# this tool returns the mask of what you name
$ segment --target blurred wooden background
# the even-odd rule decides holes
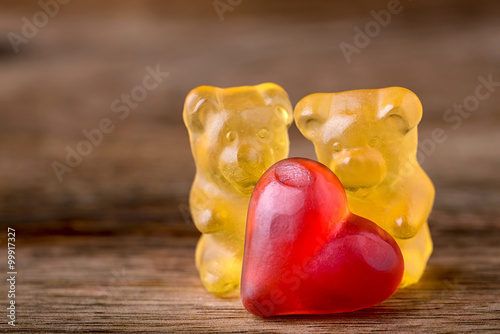
[[[476,288],[486,288],[495,303],[474,323],[485,325],[498,314],[500,215],[500,86],[454,130],[443,118],[446,110],[475,94],[479,76],[500,82],[500,3],[493,1],[401,1],[402,11],[348,63],[339,48],[341,42],[354,44],[355,27],[361,28],[374,19],[370,12],[386,9],[388,1],[243,1],[220,18],[211,1],[73,1],[59,7],[59,12],[15,53],[8,38],[10,32],[21,34],[23,16],[31,20],[41,8],[37,2],[0,1],[0,223],[16,228],[25,236],[24,261],[34,266],[24,268],[30,293],[20,296],[27,301],[42,294],[41,289],[50,277],[64,282],[74,276],[55,262],[45,263],[50,256],[60,260],[63,253],[86,254],[84,271],[75,271],[90,280],[98,276],[109,286],[123,288],[120,279],[109,281],[111,269],[105,272],[89,264],[96,251],[91,246],[86,253],[84,245],[113,245],[108,250],[117,257],[108,258],[105,266],[124,268],[120,247],[141,247],[145,235],[165,235],[165,244],[158,239],[154,245],[167,247],[176,257],[165,260],[174,267],[156,267],[160,288],[170,274],[181,283],[185,279],[177,261],[186,263],[191,289],[189,303],[200,299],[224,309],[225,302],[210,299],[199,286],[191,259],[197,234],[187,215],[187,197],[194,174],[194,165],[181,115],[185,95],[194,87],[204,84],[226,87],[271,81],[280,84],[288,91],[293,104],[306,94],[398,85],[411,89],[420,97],[424,107],[424,118],[420,126],[420,139],[428,139],[435,128],[443,128],[448,139],[426,157],[423,166],[437,186],[436,206],[430,223],[432,233],[453,244],[438,242],[431,268],[440,281],[424,281],[423,286],[447,290],[443,281],[455,282],[453,271],[439,274],[439,266],[453,261],[451,247],[476,250],[477,257],[458,271],[479,270],[473,264],[485,256],[485,283],[475,277]],[[67,145],[73,148],[84,138],[81,131],[95,129],[103,118],[110,118],[116,128],[60,183],[51,165],[54,161],[64,163]],[[147,65],[170,73],[123,121],[110,108],[112,102],[142,82]],[[290,131],[292,156],[314,157],[313,148],[293,126]],[[63,327],[58,325],[87,322],[87,318],[74,320],[68,310],[68,320],[52,321],[54,332],[95,330],[100,324]],[[92,289],[68,292],[68,298],[89,293],[101,306],[116,302],[114,294],[103,302]],[[28,308],[35,314],[51,301],[42,298]],[[174,298],[165,297],[175,314],[181,295]],[[180,330],[184,316],[181,312],[172,317]],[[52,286],[50,296],[64,296],[64,291]],[[411,307],[414,296],[407,294],[404,307]],[[52,269],[44,272],[38,253],[45,254],[41,261]],[[188,238],[181,253],[175,250],[183,239]],[[33,313],[25,314],[21,322],[30,323]],[[479,295],[473,293],[461,302],[470,302]],[[104,236],[122,236],[126,239],[98,239]],[[72,300],[63,298],[63,305],[72,305]],[[240,306],[238,316],[246,317]],[[77,260],[66,258],[68,265]],[[208,331],[209,324],[199,326]]]
[[[479,75],[491,75],[500,82],[500,7],[497,2],[441,1],[429,3],[401,2],[403,9],[379,35],[348,64],[339,48],[341,42],[353,43],[355,26],[362,27],[373,18],[369,11],[387,8],[386,1],[353,3],[347,1],[324,4],[319,1],[245,2],[224,14],[224,21],[220,21],[211,1],[161,2],[108,2],[100,8],[99,2],[75,1],[61,7],[59,13],[27,44],[20,45],[18,56],[13,53],[6,35],[9,31],[20,33],[23,16],[30,17],[40,9],[36,3],[31,6],[12,1],[2,6],[0,23],[2,54],[0,62],[0,211],[2,220],[23,221],[64,218],[76,214],[106,214],[112,208],[126,208],[136,205],[159,205],[174,198],[184,200],[195,172],[181,116],[184,98],[189,90],[201,84],[224,86],[275,82],[287,89],[293,104],[309,93],[400,85],[416,92],[424,106],[424,118],[421,125],[421,138],[427,138],[434,127],[444,128],[450,140],[438,146],[435,153],[425,159],[424,166],[438,187],[437,201],[446,201],[438,192],[458,187],[467,197],[471,188],[481,193],[491,191],[498,204],[500,124],[500,92],[495,92],[455,131],[442,119],[446,110],[475,92]],[[117,127],[71,174],[65,174],[63,183],[59,182],[51,166],[52,161],[65,162],[67,144],[74,148],[84,137],[80,131],[96,128],[103,117],[111,118]],[[170,76],[121,122],[110,108],[111,102],[141,83],[147,66],[157,65]],[[292,127],[291,132],[291,155],[314,157],[311,145]]]

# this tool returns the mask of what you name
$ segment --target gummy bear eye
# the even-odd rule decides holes
[[[380,139],[377,137],[373,137],[375,138],[370,139],[368,143],[369,146],[374,147],[378,147],[380,143]]]
[[[335,142],[332,147],[333,151],[335,152],[339,152],[343,150],[342,144],[338,143],[340,142]]]
[[[263,139],[267,137],[268,137],[269,133],[269,130],[266,128],[261,128],[258,132],[258,136]]]
[[[230,142],[233,142],[236,138],[236,133],[233,131],[228,131],[226,135],[226,139]]]

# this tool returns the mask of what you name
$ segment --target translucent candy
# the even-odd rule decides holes
[[[274,163],[287,157],[289,148],[288,129],[293,120],[292,108],[287,93],[279,86],[270,82],[254,86],[246,86],[223,89],[209,86],[201,86],[191,91],[186,98],[183,115],[185,124],[189,132],[191,147],[196,166],[196,174],[190,195],[190,207],[192,216],[196,226],[203,234],[198,243],[196,251],[196,264],[203,284],[207,290],[216,295],[224,296],[239,293],[246,219],[250,196],[261,175]]]
[[[302,158],[290,158],[279,162],[273,166],[261,177],[252,195],[249,207],[241,287],[242,303],[249,312],[262,317],[295,314],[324,314],[354,311],[374,305],[387,299],[397,290],[403,276],[404,264],[400,248],[392,237],[384,230],[371,221],[350,213],[344,188],[332,171],[318,162]]]
[[[416,283],[422,275],[433,246],[427,222],[433,203],[435,191],[431,181],[419,165],[416,158],[417,146],[417,126],[422,116],[422,106],[416,95],[407,89],[398,87],[380,89],[347,91],[338,93],[319,93],[304,97],[297,105],[294,112],[296,124],[305,137],[313,142],[319,161],[329,167],[338,177],[346,189],[349,207],[351,212],[374,222],[390,233],[401,247],[405,263],[405,271],[401,287]]]

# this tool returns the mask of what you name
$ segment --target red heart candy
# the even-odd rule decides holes
[[[265,172],[254,189],[249,206],[241,285],[241,296],[243,304],[248,311],[262,317],[293,314],[324,314],[354,311],[377,304],[392,296],[401,282],[404,269],[403,257],[397,243],[389,234],[372,222],[349,212],[345,191],[340,181],[326,166],[308,159],[292,158],[278,162]]]

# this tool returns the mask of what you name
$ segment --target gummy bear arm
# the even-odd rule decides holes
[[[435,194],[435,190],[432,182],[424,171],[420,170],[419,177],[412,178],[411,183],[411,193],[410,198],[409,213],[412,219],[411,221],[416,223],[417,231],[421,228],[422,224],[426,222],[431,211],[434,202]]]
[[[408,178],[403,186],[403,196],[395,196],[395,200],[390,207],[395,208],[389,211],[389,220],[395,222],[391,225],[395,226],[392,233],[399,238],[406,239],[414,237],[420,230],[430,214],[434,200],[434,188],[432,183],[426,174],[421,169],[414,177]]]
[[[218,207],[217,203],[221,201],[216,195],[212,194],[209,197],[199,186],[197,182],[195,182],[191,190],[190,197],[190,208],[192,217],[195,224],[199,231],[203,233],[214,233],[223,229],[223,221],[220,219],[221,215],[218,211]]]

